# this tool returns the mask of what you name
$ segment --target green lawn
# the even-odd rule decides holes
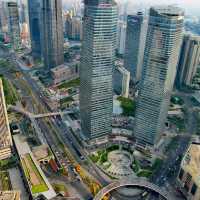
[[[120,97],[117,98],[118,101],[120,101],[122,109],[123,109],[123,114],[127,116],[135,116],[136,103],[132,100],[128,98],[125,98],[120,96]]]
[[[53,183],[55,184],[52,184],[53,187],[56,192],[56,193],[65,192],[63,193],[68,193],[68,191],[65,185],[61,184]]]
[[[141,171],[137,173],[138,178],[139,177],[143,177],[150,178],[151,174],[152,176],[152,171],[146,170],[141,170]]]
[[[1,171],[0,173],[0,177],[1,185],[2,189],[1,187],[0,190],[6,191],[11,190],[12,190],[12,188],[10,180],[9,173],[6,171]]]
[[[17,158],[13,156],[12,157],[7,159],[3,160],[0,161],[0,170],[6,170],[10,168],[15,166],[17,163]]]
[[[71,81],[62,83],[62,84],[57,87],[60,89],[66,88],[66,89],[74,87],[78,87],[80,84],[80,78],[76,78],[78,79],[75,79]]]
[[[171,102],[174,104],[179,105],[183,105],[184,104],[184,100],[181,98],[177,96],[172,96],[171,98]]]
[[[17,91],[16,90],[10,81],[2,76],[1,74],[0,77],[2,80],[4,92],[5,97],[6,101],[6,104],[9,105],[14,105],[18,99]]]
[[[177,129],[178,127],[179,132],[181,132],[185,131],[185,120],[179,117],[175,116],[171,117],[168,117],[169,122],[175,125],[176,125]]]
[[[61,104],[65,104],[70,103],[75,100],[72,98],[74,97],[66,97],[60,100],[60,102]]]
[[[31,190],[33,194],[44,192],[48,190],[48,186],[47,186],[39,172],[32,159],[30,155],[28,154],[27,153],[26,158],[31,166],[32,172],[34,172],[38,179],[40,183],[40,184],[35,185],[31,185]],[[27,166],[26,165],[25,161],[22,158],[22,164],[25,174],[26,177],[29,181],[30,184],[30,172]]]

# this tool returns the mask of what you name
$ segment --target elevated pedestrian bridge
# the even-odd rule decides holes
[[[111,192],[112,191],[119,188],[127,186],[139,187],[145,189],[147,189],[154,192],[158,193],[163,199],[168,200],[174,200],[168,192],[158,186],[154,184],[149,182],[142,178],[137,178],[137,177],[133,179],[123,179],[115,181],[111,183],[105,187],[100,190],[94,198],[94,200],[102,200],[104,196]]]

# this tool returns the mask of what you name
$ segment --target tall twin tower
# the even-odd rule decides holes
[[[80,106],[82,129],[83,133],[86,135],[87,139],[93,139],[110,134],[112,132],[112,128],[113,96],[112,78],[115,58],[117,23],[118,16],[117,15],[117,7],[116,3],[112,0],[84,0],[85,6],[83,22],[83,35],[82,50],[80,72],[80,78],[81,82],[80,91]]]
[[[62,10],[62,0],[28,0],[29,12],[29,20],[31,37],[32,53],[34,58],[38,58],[43,57],[45,66],[46,68],[50,69],[59,65],[63,64],[64,60],[64,51],[63,46],[64,40],[63,33]]]
[[[173,6],[166,6],[164,7],[151,7],[149,14],[148,27],[142,69],[143,67],[139,96],[137,103],[134,132],[138,144],[144,146],[154,146],[163,130],[167,115],[170,98],[174,83],[177,65],[182,38],[184,17],[183,10]],[[113,106],[112,87],[112,79],[115,56],[117,21],[117,7],[114,0],[85,0],[84,23],[81,63],[80,74],[81,83],[80,92],[80,103],[82,130],[88,140],[99,138],[112,132],[112,110]]]

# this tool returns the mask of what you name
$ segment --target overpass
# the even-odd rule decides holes
[[[20,113],[31,119],[35,119],[47,117],[58,116],[60,115],[61,116],[65,114],[71,114],[75,112],[74,110],[68,110],[61,112],[54,112],[48,113],[38,114],[34,114],[25,110],[26,109],[21,108],[21,107],[9,105],[8,108],[8,109],[13,110],[18,113]]]
[[[153,191],[157,193],[166,200],[173,200],[174,198],[168,193],[164,190],[158,186],[154,184],[149,182],[142,178],[137,178],[137,177],[133,179],[127,179],[127,178],[115,181],[111,183],[105,187],[100,190],[94,198],[94,200],[102,200],[104,196],[112,191],[121,187],[129,186],[138,187],[146,189]]]

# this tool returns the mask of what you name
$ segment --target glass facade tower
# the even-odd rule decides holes
[[[128,15],[127,20],[126,42],[125,48],[124,65],[127,70],[131,73],[131,79],[134,83],[138,82],[141,78],[144,52],[145,43],[147,28],[147,20],[143,14],[144,13],[138,12],[137,15]]]
[[[19,19],[18,6],[16,2],[9,2],[7,3],[8,17],[8,27],[9,33],[13,48],[15,50],[19,49],[21,46],[20,28],[19,23]]]
[[[42,28],[42,33],[41,37],[42,43],[42,52],[45,66],[49,69],[53,68],[64,63],[64,48],[63,50],[64,42],[63,30],[62,13],[62,1],[60,0],[42,0],[41,20]]]
[[[28,0],[28,4],[29,18],[30,32],[31,44],[32,50],[32,54],[34,58],[41,58],[41,37],[40,39],[41,34],[40,17],[41,11],[41,7],[40,0],[36,0],[32,1],[33,0]]]
[[[117,7],[116,3],[112,0],[84,0],[85,6],[83,22],[83,35],[82,50],[80,72],[80,78],[81,82],[80,91],[80,100],[81,122],[82,130],[87,139],[92,139],[107,135],[112,132],[112,128],[113,96],[113,89],[112,85],[113,79],[113,73],[115,57],[116,42],[117,22]]]
[[[165,7],[152,7],[150,10],[146,44],[143,67],[144,67],[140,90],[136,108],[136,112],[134,132],[138,145],[145,146],[153,146],[159,141],[160,135],[164,128],[169,106],[170,98],[173,87],[177,69],[177,65],[182,38],[183,29],[184,15],[183,11],[179,8],[172,6],[167,6]]]
[[[28,3],[29,18],[30,32],[31,44],[32,50],[32,54],[34,58],[41,58],[41,37],[40,39],[41,34],[40,17],[41,11],[41,7],[40,0],[29,0]]]

